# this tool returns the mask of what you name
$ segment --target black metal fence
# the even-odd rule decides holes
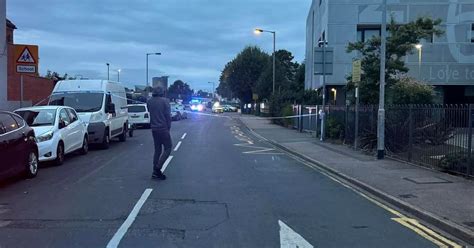
[[[473,105],[394,105],[386,107],[385,138],[385,148],[388,156],[419,165],[458,174],[474,176],[474,160],[472,156],[473,142]],[[355,106],[326,106],[326,119],[324,131],[326,140],[351,146],[357,149],[375,154],[377,146],[377,122],[378,106],[359,106],[357,110]],[[295,116],[293,120],[294,127],[299,130],[313,133],[315,137],[320,137],[322,106],[307,106],[295,105],[293,107]]]

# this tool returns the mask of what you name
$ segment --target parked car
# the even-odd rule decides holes
[[[128,120],[127,101],[125,88],[122,84],[106,80],[66,80],[57,82],[50,99],[49,105],[53,105],[68,106],[73,108],[77,111],[79,118],[88,124],[89,143],[98,144],[104,149],[108,149],[110,144],[110,140],[117,137],[122,142],[126,141],[128,125]]]
[[[83,121],[79,119],[75,110],[69,107],[59,106],[40,106],[36,107],[24,108],[15,111],[15,113],[22,117],[26,122],[35,131],[39,154],[39,162],[53,161],[57,165],[63,164],[66,154],[78,151],[83,155],[87,154],[89,149],[88,140],[87,126]]]
[[[147,128],[151,127],[150,126],[150,114],[147,108],[147,104],[131,104],[127,105],[127,109],[128,107],[129,124],[131,124],[137,126],[143,126]]]
[[[225,104],[227,105],[223,105],[223,108],[225,112],[237,112],[237,107],[231,105]]]
[[[175,108],[171,107],[170,112],[171,110],[171,117],[172,121],[176,121],[180,120],[179,115],[178,117],[178,113]]]
[[[31,178],[35,177],[38,172],[38,148],[36,143],[34,130],[26,124],[26,122],[18,115],[10,112],[0,111],[0,157],[2,166],[0,166],[0,178],[5,178],[20,173],[24,173],[26,177]]]
[[[183,104],[177,103],[172,103],[171,106],[173,109],[174,107],[178,115],[179,119],[187,119],[187,113],[185,109],[185,106]]]
[[[224,112],[224,108],[221,106],[219,102],[215,102],[212,107],[212,113],[222,113]]]

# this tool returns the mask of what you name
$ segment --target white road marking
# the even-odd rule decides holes
[[[162,174],[164,172],[173,158],[173,156],[169,156],[167,160],[165,162],[161,170]]]
[[[182,142],[180,141],[179,141],[176,146],[174,150],[175,152],[179,150],[178,149],[180,148]]]
[[[183,140],[187,135],[187,133],[184,133],[181,138]]]
[[[119,243],[135,220],[140,210],[150,195],[152,191],[152,189],[151,188],[147,188],[142,195],[130,213],[125,221],[117,231],[109,242],[106,247],[109,248],[114,248],[118,247]]]
[[[280,247],[283,248],[313,248],[313,246],[300,235],[297,233],[283,222],[280,220],[278,221],[280,228]]]

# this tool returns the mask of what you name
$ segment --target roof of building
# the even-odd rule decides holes
[[[8,19],[6,19],[6,23],[7,27],[13,29],[17,29],[16,25]]]

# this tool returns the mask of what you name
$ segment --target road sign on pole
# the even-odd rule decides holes
[[[327,47],[317,47],[316,49],[315,47],[314,68],[314,75],[332,75],[333,73],[333,59],[334,53],[333,48]]]
[[[15,63],[16,72],[22,74],[37,74],[38,72],[38,46],[32,45],[16,45],[15,43],[14,47]]]
[[[353,60],[352,71],[352,82],[354,82],[356,83],[361,81],[361,60],[355,60],[354,62]]]

